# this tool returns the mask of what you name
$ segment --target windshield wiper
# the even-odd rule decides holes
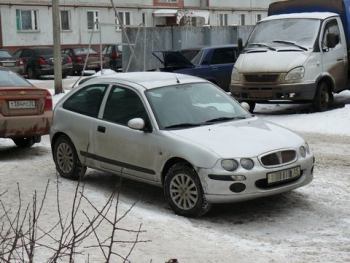
[[[233,120],[237,120],[246,119],[246,117],[244,116],[239,116],[235,117],[222,117],[211,119],[204,122],[207,124],[219,122],[229,121]]]
[[[264,43],[249,43],[248,46],[252,45],[264,47],[268,48],[269,50],[276,51],[276,49]]]
[[[305,51],[309,50],[305,47],[300,45],[299,45],[294,42],[290,41],[278,40],[272,41],[274,43],[280,43],[294,46],[299,48]]]
[[[180,128],[185,128],[196,127],[201,126],[201,124],[191,123],[178,123],[180,124],[169,125],[171,126],[166,126],[165,129]]]

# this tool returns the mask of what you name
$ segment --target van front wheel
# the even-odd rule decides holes
[[[319,112],[327,110],[329,108],[333,101],[333,95],[331,89],[326,81],[322,81],[318,86],[313,102],[313,107],[315,111]]]

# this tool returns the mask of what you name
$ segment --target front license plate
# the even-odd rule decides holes
[[[2,62],[2,66],[7,67],[12,67],[16,65],[15,62]]]
[[[272,184],[290,180],[299,177],[301,174],[301,169],[299,165],[298,167],[296,167],[284,170],[274,172],[270,173],[267,174],[267,180],[268,184]]]
[[[34,100],[19,100],[17,101],[9,101],[9,109],[34,109],[36,107],[35,102]]]

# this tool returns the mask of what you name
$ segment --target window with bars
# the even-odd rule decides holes
[[[119,19],[117,19],[116,17],[116,24],[117,22],[116,30],[121,30],[121,26],[120,23],[119,18],[120,19],[124,26],[130,26],[131,24],[131,16],[130,12],[118,12]]]
[[[71,30],[71,19],[70,10],[61,10],[60,13],[61,26],[61,30],[64,31]]]
[[[87,20],[88,30],[98,30],[99,28],[99,23],[98,25],[99,19],[99,11],[87,11]]]
[[[17,9],[16,12],[16,20],[17,30],[20,31],[34,31],[38,30],[38,10],[25,10]]]
[[[228,24],[228,14],[219,14],[219,25],[222,26],[227,26]]]

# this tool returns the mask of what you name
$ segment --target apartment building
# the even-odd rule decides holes
[[[238,25],[252,25],[267,15],[267,9],[272,0],[120,0],[115,1],[119,16],[125,26],[144,26],[148,27],[155,26],[215,26]],[[98,44],[102,38],[102,43],[112,43],[121,42],[122,35],[121,28],[115,21],[115,14],[110,0],[60,0],[61,30],[61,40],[63,45],[87,45],[92,36],[92,44]],[[52,15],[51,0],[0,0],[0,47],[8,48],[14,50],[21,46],[43,46],[52,45]]]

